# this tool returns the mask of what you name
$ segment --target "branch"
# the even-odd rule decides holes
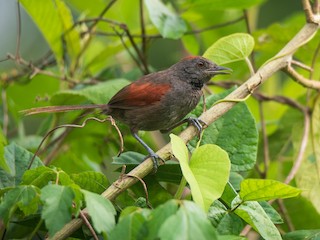
[[[296,81],[298,83],[306,87],[314,89],[320,90],[320,82],[315,80],[305,78],[305,77],[301,75],[292,67],[290,63],[284,68],[284,70],[288,75],[292,77],[292,79]]]
[[[301,46],[311,40],[318,29],[318,25],[307,23],[277,55],[267,62],[252,76],[243,84],[225,98],[225,101],[215,105],[201,115],[199,119],[207,123],[208,125],[211,124],[236,105],[236,102],[227,101],[230,99],[241,99],[246,97],[261,84],[264,82],[275,73],[286,66],[295,51]],[[114,182],[102,195],[104,197],[110,200],[113,200],[121,193],[137,182],[138,178],[128,177],[124,177]],[[63,227],[52,239],[63,239],[69,236],[83,224],[82,219],[74,219]],[[149,158],[132,170],[128,175],[135,176],[142,178],[149,174],[153,169],[153,163],[151,158]],[[180,136],[186,144],[192,138],[197,135],[197,129],[192,126],[190,126],[180,133]],[[168,144],[157,152],[158,156],[165,160],[168,160],[172,154],[171,151],[171,144]]]

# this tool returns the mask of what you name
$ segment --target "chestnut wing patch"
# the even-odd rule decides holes
[[[130,109],[139,108],[153,104],[157,102],[161,99],[163,95],[167,93],[171,88],[169,84],[157,84],[150,82],[146,82],[142,83],[133,83],[125,87],[121,90],[110,100],[108,104],[111,108]]]

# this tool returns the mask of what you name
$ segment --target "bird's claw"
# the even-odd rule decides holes
[[[201,132],[202,134],[203,128],[203,127],[207,127],[208,126],[207,123],[206,123],[202,120],[197,118],[189,117],[191,118],[187,118],[189,119],[187,120],[190,125],[191,123],[194,127],[198,128],[197,129],[200,137]]]
[[[164,162],[164,160],[155,153],[153,152],[154,153],[149,153],[149,154],[145,159],[149,158],[150,157],[152,159],[153,163],[153,174],[155,174],[157,172],[159,164],[159,160],[160,161]]]

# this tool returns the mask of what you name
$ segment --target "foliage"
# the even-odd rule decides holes
[[[106,118],[101,113],[81,111],[27,117],[18,112],[25,109],[50,105],[104,104],[122,87],[143,75],[169,66],[186,55],[201,55],[217,63],[234,69],[232,75],[216,77],[205,89],[205,98],[188,116],[199,117],[203,111],[221,103],[225,97],[236,89],[261,67],[273,59],[275,54],[286,45],[307,22],[303,9],[296,1],[286,1],[288,10],[280,19],[272,20],[273,14],[264,20],[259,18],[267,7],[278,9],[280,2],[264,0],[185,0],[175,1],[153,0],[135,1],[113,0],[108,1],[60,0],[44,1],[20,0],[21,22],[16,24],[23,29],[11,42],[16,42],[16,52],[6,46],[2,52],[11,54],[1,56],[0,71],[2,97],[0,143],[0,236],[4,239],[33,239],[35,235],[43,237],[68,236],[77,239],[244,239],[249,230],[254,239],[317,239],[320,234],[320,181],[319,177],[320,153],[320,103],[319,92],[294,83],[290,77],[280,72],[273,74],[246,102],[234,98],[238,103],[188,143],[175,134],[161,136],[142,132],[141,137],[155,149],[159,149],[163,142],[171,142],[172,158],[155,173],[140,179],[136,166],[144,160],[144,150],[130,135],[129,129],[121,123],[89,121],[82,125],[87,117]],[[303,45],[299,46],[292,62],[310,72],[307,80],[320,78],[319,39],[318,32]],[[32,45],[32,49],[43,49],[40,56],[34,55],[27,43],[31,34],[24,34],[30,27],[42,34]],[[118,156],[121,143],[115,124],[121,130],[126,151]],[[134,179],[137,183],[129,187],[115,184],[126,178]],[[83,227],[72,228],[67,224],[74,218],[82,219]],[[103,192],[112,186],[124,190],[120,195]],[[47,134],[50,130],[63,124],[70,124]],[[180,127],[173,131],[177,134],[185,127]],[[39,152],[37,147],[46,136]],[[125,175],[135,167],[135,172]],[[316,6],[318,1],[309,1]],[[269,24],[261,28],[263,22]],[[296,13],[291,9],[296,6]]]

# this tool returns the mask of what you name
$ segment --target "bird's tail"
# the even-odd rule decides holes
[[[107,111],[108,107],[108,105],[106,104],[93,104],[91,105],[76,105],[56,106],[51,106],[35,108],[28,109],[20,111],[22,114],[27,115],[32,115],[42,113],[47,113],[66,112],[78,110],[97,109],[99,109],[103,111]]]

